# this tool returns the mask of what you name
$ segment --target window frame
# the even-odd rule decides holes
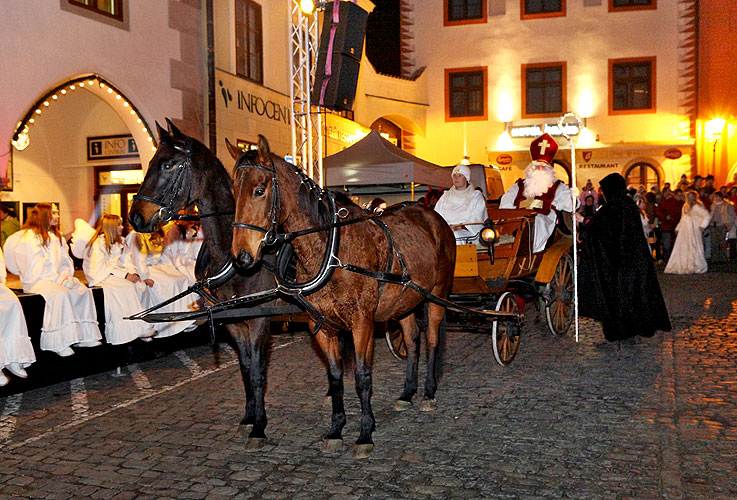
[[[608,11],[611,12],[636,11],[643,10],[657,10],[657,0],[651,0],[651,5],[642,5],[620,6],[614,6],[614,0],[608,0]]]
[[[525,20],[545,18],[560,17],[565,17],[567,9],[566,0],[561,0],[561,10],[553,12],[547,12],[528,14],[525,9],[525,0],[520,0],[520,19]]]
[[[655,55],[648,57],[624,58],[608,59],[608,115],[653,114],[657,111],[656,98],[657,79],[656,76],[657,59]],[[650,88],[651,102],[649,108],[645,108],[616,110],[613,108],[614,102],[614,82],[613,69],[615,64],[641,63],[644,62],[650,62]]]
[[[443,0],[443,12],[444,26],[450,26],[474,24],[482,24],[487,23],[488,17],[488,0],[481,0],[482,4],[482,17],[477,19],[449,20],[449,2],[452,0]]]
[[[74,0],[66,0],[67,4],[76,7],[84,9],[90,12],[123,22],[124,20],[123,0],[112,0],[115,6],[115,10],[120,14],[113,14],[98,8],[98,7],[83,4],[78,1]]]
[[[557,61],[555,62],[534,63],[528,64],[522,64],[521,69],[521,118],[544,118],[558,116],[566,112],[567,106],[567,65],[566,61]],[[561,111],[545,113],[527,113],[527,80],[526,78],[528,69],[547,68],[553,68],[558,66],[561,71]]]
[[[235,0],[234,5],[234,26],[235,40],[234,55],[235,57],[234,72],[237,76],[258,84],[263,84],[264,80],[264,53],[263,44],[264,40],[263,19],[263,6],[254,0]],[[259,70],[260,79],[252,77],[253,72],[250,63],[250,57],[252,53],[250,42],[250,38],[251,28],[248,23],[249,13],[252,6],[258,7],[258,15],[260,26],[258,26],[258,42]],[[244,36],[242,41],[244,54],[244,72],[239,72],[239,58],[238,35],[239,27],[242,23],[244,27]],[[241,23],[238,15],[239,9],[239,5],[242,5],[245,12],[245,22]]]
[[[445,90],[445,122],[451,122],[478,121],[488,121],[488,66],[477,66],[475,67],[446,68],[444,80]],[[475,72],[481,72],[482,76],[483,104],[483,115],[477,115],[450,117],[450,75],[457,73],[473,73]]]

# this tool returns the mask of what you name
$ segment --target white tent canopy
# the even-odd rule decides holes
[[[436,187],[450,187],[451,177],[448,170],[444,168],[416,157],[394,145],[380,136],[377,131],[373,131],[349,148],[327,157],[323,161],[326,182],[325,186],[342,186],[394,184],[407,184],[411,182]]]

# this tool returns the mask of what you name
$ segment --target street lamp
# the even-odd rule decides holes
[[[722,132],[726,122],[723,118],[715,118],[706,123],[705,129],[707,141],[709,142],[713,142],[713,148],[712,167],[713,173],[716,173],[716,147],[721,138]]]

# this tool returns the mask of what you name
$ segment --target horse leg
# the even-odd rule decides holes
[[[397,411],[404,411],[412,406],[412,399],[417,391],[418,367],[420,351],[420,331],[415,320],[414,314],[410,314],[399,321],[402,331],[407,351],[406,370],[406,375],[403,392],[395,403],[393,408]]]
[[[268,332],[268,318],[258,318],[253,320],[249,320],[245,326],[239,325],[238,332],[234,337],[238,349],[240,366],[246,393],[246,413],[241,423],[249,434],[245,449],[251,451],[262,448],[266,443],[265,428],[267,424],[264,396],[266,377],[265,369],[267,352]]]
[[[371,407],[372,379],[372,364],[374,340],[373,335],[374,326],[371,318],[365,318],[357,324],[353,324],[353,336],[356,358],[355,375],[356,389],[361,405],[360,433],[354,448],[354,458],[367,458],[373,450],[372,434],[375,429],[375,419]]]
[[[427,305],[428,311],[428,325],[426,337],[427,341],[427,370],[425,384],[425,391],[421,407],[421,411],[434,411],[437,406],[435,399],[435,395],[437,388],[437,377],[439,365],[441,361],[439,341],[440,337],[445,334],[445,308],[436,304],[431,303]]]
[[[327,359],[328,366],[327,371],[329,386],[328,393],[332,402],[331,428],[324,438],[322,447],[322,451],[328,453],[341,451],[342,445],[342,430],[346,422],[346,417],[344,407],[344,398],[343,367],[340,349],[340,344],[337,334],[324,333],[321,329],[315,337],[317,342]]]

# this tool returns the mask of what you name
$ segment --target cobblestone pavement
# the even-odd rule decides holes
[[[377,423],[374,452],[368,460],[354,460],[350,452],[358,431],[358,403],[350,373],[346,378],[347,423],[343,451],[329,456],[319,452],[321,436],[329,426],[329,411],[323,404],[327,378],[307,333],[275,335],[269,364],[267,401],[269,445],[258,453],[244,452],[245,437],[237,431],[244,400],[237,363],[231,348],[194,347],[150,362],[0,399],[0,498],[244,498],[351,499],[355,498],[626,499],[737,499],[737,285],[734,274],[712,273],[702,276],[660,276],[675,329],[619,351],[603,341],[600,329],[594,322],[581,320],[581,342],[552,338],[528,308],[519,353],[509,368],[495,365],[489,336],[453,331],[449,333],[436,413],[421,413],[417,407],[399,414],[391,407],[402,386],[404,365],[391,356],[380,338],[376,340],[373,402]]]

